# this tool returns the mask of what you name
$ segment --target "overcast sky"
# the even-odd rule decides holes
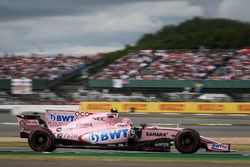
[[[163,25],[170,24],[177,24],[194,16],[227,18],[238,19],[249,22],[250,18],[249,6],[250,8],[250,0],[0,0],[0,53],[29,53],[33,52],[50,53],[87,53],[106,52],[116,50],[122,48],[127,44],[133,45],[142,34],[154,32],[160,29]]]

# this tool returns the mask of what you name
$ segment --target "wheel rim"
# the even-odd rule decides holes
[[[47,146],[48,138],[47,134],[46,134],[42,132],[37,132],[37,133],[33,135],[33,139],[35,144],[37,148],[43,148]]]
[[[190,134],[183,134],[181,142],[183,146],[188,147],[188,148],[193,146],[195,143],[194,137]]]

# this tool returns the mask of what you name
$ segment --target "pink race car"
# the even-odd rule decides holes
[[[16,116],[20,126],[20,138],[28,138],[28,142],[31,149],[38,152],[49,152],[54,150],[59,147],[69,147],[73,146],[75,147],[92,148],[90,147],[99,148],[115,149],[136,150],[159,151],[164,151],[169,152],[173,144],[180,153],[194,153],[201,148],[205,148],[207,151],[226,152],[230,152],[230,144],[223,144],[199,135],[197,131],[190,129],[154,126],[146,126],[145,124],[138,127],[135,127],[129,118],[125,118],[118,122],[119,117],[119,113],[115,112],[107,113],[96,113],[67,111],[57,111],[51,110],[46,112],[44,120],[39,116]]]

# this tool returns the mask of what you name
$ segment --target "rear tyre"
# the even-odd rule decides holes
[[[48,129],[43,127],[37,127],[39,128],[35,128],[29,135],[28,138],[28,142],[31,149],[37,152],[51,152],[55,150],[56,148],[55,141],[55,137],[53,133]]]
[[[175,146],[177,150],[181,153],[195,153],[199,149],[201,144],[200,137],[199,133],[196,131],[192,129],[183,129],[183,130],[177,133],[175,137]]]

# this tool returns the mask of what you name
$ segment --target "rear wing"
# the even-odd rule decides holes
[[[39,127],[47,127],[46,122],[43,120],[42,120],[40,116],[28,115],[17,115],[16,117],[20,127],[20,137],[23,138],[27,138],[30,133],[34,128]]]

